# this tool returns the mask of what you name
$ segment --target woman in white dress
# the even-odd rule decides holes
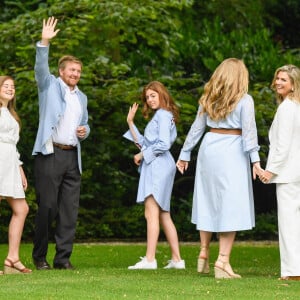
[[[24,192],[27,187],[27,182],[26,177],[23,171],[16,146],[19,139],[19,125],[20,121],[15,109],[15,89],[14,80],[8,76],[0,76],[0,201],[5,198],[12,209],[12,215],[9,226],[8,235],[8,254],[4,262],[4,274],[25,273],[32,272],[22,264],[19,257],[19,248],[25,220],[29,209],[26,201]]]
[[[145,128],[144,135],[140,134],[137,128],[134,124],[134,118],[139,105],[135,103],[130,107],[127,119],[129,129],[124,136],[135,143],[141,151],[134,156],[134,163],[139,166],[140,175],[137,199],[137,203],[144,203],[145,209],[145,216],[147,224],[147,245],[146,256],[134,265],[129,267],[129,269],[157,269],[157,262],[155,257],[160,228],[162,226],[171,249],[172,257],[165,268],[185,269],[185,263],[180,256],[178,237],[176,229],[170,215],[170,205],[171,195],[176,169],[175,162],[169,150],[177,137],[176,123],[178,119],[178,109],[169,93],[163,84],[157,81],[153,81],[144,87],[142,94],[143,105],[143,116],[148,119],[149,114],[153,112],[155,113]]]
[[[217,67],[209,81],[205,85],[203,94],[199,101],[199,108],[194,122],[186,138],[177,163],[178,170],[183,174],[188,167],[192,150],[203,135],[207,126],[211,129],[204,136],[199,149],[197,161],[192,210],[192,220],[200,234],[201,249],[199,255],[197,268],[199,273],[209,273],[209,247],[213,231],[217,232],[219,239],[219,254],[214,266],[215,278],[240,278],[241,276],[233,272],[230,262],[230,256],[235,237],[236,231],[252,229],[255,225],[254,214],[254,207],[250,161],[253,165],[253,178],[261,172],[258,152],[259,148],[257,138],[257,132],[255,120],[254,103],[252,97],[247,94],[248,88],[248,71],[242,60],[230,58],[225,60]]]
[[[266,170],[260,177],[264,183],[276,183],[277,204],[278,214],[279,241],[281,268],[281,279],[286,280],[300,280],[300,257],[299,253],[300,245],[300,69],[293,65],[285,65],[276,70],[271,86],[275,90],[279,105],[269,132],[269,139],[270,143],[268,156]]]

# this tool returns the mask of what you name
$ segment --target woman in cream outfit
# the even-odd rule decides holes
[[[24,224],[29,208],[25,198],[25,191],[27,187],[27,180],[23,170],[21,161],[19,159],[19,154],[16,147],[19,139],[20,121],[15,109],[15,103],[16,101],[14,80],[9,76],[0,76],[0,201],[5,198],[12,210],[12,215],[9,226],[8,233],[8,254],[4,262],[4,274],[16,274],[31,273],[31,270],[25,267],[20,261],[19,252],[20,245]],[[0,271],[0,275],[2,275],[3,271]]]
[[[266,171],[262,173],[261,180],[265,183],[276,183],[276,189],[278,209],[279,242],[281,266],[281,279],[286,280],[300,280],[300,257],[299,253],[300,245],[300,69],[293,65],[286,65],[277,69],[273,78],[272,87],[276,92],[279,105],[269,132],[270,148],[266,167]]]

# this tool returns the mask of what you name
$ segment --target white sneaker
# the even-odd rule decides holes
[[[129,268],[127,269],[157,269],[157,262],[155,258],[152,262],[149,262],[146,257],[140,257],[141,261],[137,262],[135,265],[127,267]]]
[[[185,261],[183,260],[178,261],[178,262],[171,260],[169,260],[168,263],[168,265],[163,268],[166,269],[185,269]]]

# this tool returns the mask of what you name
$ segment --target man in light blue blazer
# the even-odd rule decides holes
[[[56,252],[53,262],[53,267],[57,269],[73,269],[70,259],[73,247],[73,242],[75,235],[79,204],[81,177],[82,168],[81,163],[81,153],[80,142],[89,136],[90,129],[88,123],[87,96],[76,87],[81,75],[82,65],[81,61],[72,56],[63,56],[59,61],[58,65],[59,77],[56,77],[50,73],[48,64],[49,46],[50,40],[57,35],[60,29],[55,29],[58,20],[53,17],[43,21],[42,38],[37,44],[35,70],[35,76],[38,88],[39,104],[39,125],[33,151],[35,158],[34,168],[36,197],[38,206],[35,221],[35,228],[34,245],[32,255],[37,270],[46,270],[51,268],[47,260],[49,229],[55,219],[55,233]]]

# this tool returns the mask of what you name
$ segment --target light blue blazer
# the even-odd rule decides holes
[[[42,46],[44,47],[36,46],[35,78],[38,86],[39,108],[39,124],[36,138],[32,154],[36,156],[39,152],[45,155],[53,153],[45,146],[51,137],[54,129],[57,125],[61,116],[63,116],[66,107],[65,96],[65,90],[59,79],[50,73],[48,63],[49,47]],[[81,152],[80,142],[85,139],[86,139],[90,132],[90,128],[88,124],[87,96],[79,90],[75,93],[77,93],[82,109],[82,117],[78,125],[79,126],[86,126],[86,134],[84,138],[78,140],[77,149],[78,147],[78,164],[80,173],[82,173]]]

